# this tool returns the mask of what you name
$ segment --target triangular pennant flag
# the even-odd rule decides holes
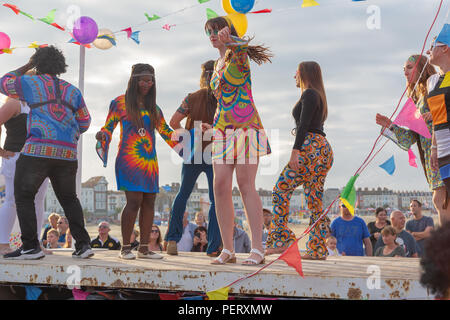
[[[302,8],[307,7],[317,6],[320,4],[318,3],[314,0],[303,0]]]
[[[302,269],[302,265],[301,258],[298,246],[298,240],[296,240],[288,249],[283,252],[279,258],[280,259],[286,262],[287,264],[295,269],[301,277],[304,277]]]
[[[445,88],[450,86],[450,72],[447,72],[445,75],[444,79],[441,84],[440,88]]]
[[[162,18],[160,17],[159,16],[155,14],[151,17],[146,13],[145,14],[145,15],[149,22],[150,21],[154,21],[160,19]]]
[[[344,189],[341,193],[340,198],[342,202],[348,209],[352,215],[354,215],[356,200],[356,190],[354,185],[356,180],[359,176],[359,174],[356,175],[351,177]]]
[[[31,43],[28,47],[29,48],[39,48],[40,47],[37,43],[37,41],[35,41]]]
[[[39,287],[31,286],[27,286],[29,285],[25,286],[26,292],[26,300],[38,300],[39,296],[41,295],[43,291]]]
[[[448,45],[446,46],[450,46],[450,24],[446,23],[443,27],[440,33],[436,39],[435,42],[439,42]]]
[[[10,4],[5,3],[5,4],[2,5],[4,6],[11,9],[13,12],[14,10],[14,13],[18,15],[20,13],[20,9],[17,6]]]
[[[210,301],[211,300],[228,300],[228,294],[230,289],[229,287],[225,287],[220,289],[212,291],[206,293]]]
[[[172,27],[176,26],[177,25],[173,25],[165,24],[162,28],[168,31],[170,31]]]
[[[211,0],[198,0],[199,3],[202,4],[210,1]]]
[[[136,31],[134,32],[133,32],[130,38],[138,44],[140,44],[139,35],[140,31]]]
[[[55,27],[63,31],[65,31],[65,29],[56,23],[51,23],[50,25]]]
[[[425,122],[420,112],[416,106],[411,98],[408,99],[404,106],[396,118],[393,123],[400,126],[406,126],[411,130],[423,136],[428,139],[431,139],[431,135]]]
[[[35,19],[32,15],[22,11],[20,11],[20,15],[21,14],[33,20],[35,20]]]
[[[17,49],[15,48],[5,48],[0,50],[4,52],[4,53],[11,54],[13,53],[13,50]]]
[[[415,159],[416,161],[416,157],[412,150],[413,149],[409,149],[408,151],[409,161],[410,166],[418,168],[417,167],[417,165]]]
[[[392,175],[395,171],[395,163],[394,156],[393,156],[387,160],[387,161],[380,165],[378,166],[380,167],[386,171],[389,175]]]
[[[128,28],[122,30],[120,30],[125,32],[127,33],[127,37],[130,38],[132,34],[132,28],[130,27]]]
[[[271,13],[272,11],[272,9],[262,9],[264,10],[260,10],[251,12],[248,13],[254,14],[267,13]]]
[[[50,24],[54,23],[55,17],[56,9],[54,9],[50,11],[45,18],[37,19],[45,23]]]
[[[216,13],[216,12],[211,9],[207,8],[206,10],[207,16],[207,20],[208,20],[215,18],[220,16]]]

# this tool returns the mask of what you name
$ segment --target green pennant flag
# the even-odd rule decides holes
[[[146,13],[145,14],[145,15],[148,20],[148,21],[152,21],[157,20],[162,18],[160,17],[159,16],[155,14],[151,17]]]
[[[210,1],[211,0],[198,0],[199,3],[202,4]]]
[[[43,22],[48,24],[52,24],[54,22],[55,18],[56,9],[52,9],[54,10],[51,10],[45,18],[37,19]]]
[[[216,13],[216,12],[211,9],[207,8],[206,10],[207,16],[207,20],[208,20],[215,18],[220,16]]]
[[[341,194],[340,199],[347,208],[348,208],[352,215],[354,215],[356,199],[356,191],[354,185],[356,180],[359,176],[359,174],[356,175],[351,177]]]
[[[22,11],[20,11],[20,15],[21,14],[33,20],[35,20],[35,18],[31,15]]]

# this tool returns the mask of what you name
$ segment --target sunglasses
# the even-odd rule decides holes
[[[437,41],[433,41],[431,45],[430,50],[432,50],[437,47],[447,46],[446,45],[446,44],[435,42]]]
[[[103,226],[99,226],[99,228],[103,229],[106,228],[110,228],[108,226],[102,225]]]
[[[159,230],[151,230],[151,233],[159,233]]]
[[[205,31],[207,36],[210,37],[212,35],[213,35],[217,36],[219,31],[217,30],[206,29]]]

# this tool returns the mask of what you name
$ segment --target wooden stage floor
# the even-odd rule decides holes
[[[39,261],[10,261],[0,258],[0,283],[50,284],[57,285],[75,284],[74,279],[80,279],[80,285],[90,287],[118,288],[194,292],[205,292],[221,288],[248,274],[255,272],[260,267],[239,265],[247,255],[238,253],[238,264],[229,264],[222,266],[210,265],[211,258],[202,253],[181,253],[177,256],[164,255],[164,260],[144,260],[140,259],[125,261],[118,258],[118,251],[96,250],[93,258],[86,260],[73,259],[67,249],[61,249]],[[295,270],[281,261],[276,262],[254,277],[238,283],[231,288],[229,295],[295,297],[312,298],[353,299],[430,299],[434,298],[419,284],[420,272],[419,259],[413,258],[345,257],[330,257],[325,261],[303,261],[304,278],[300,277]],[[267,262],[274,260],[276,255],[266,257]]]

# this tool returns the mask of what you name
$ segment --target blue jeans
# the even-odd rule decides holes
[[[207,239],[208,241],[207,254],[212,253],[218,250],[221,244],[221,235],[217,220],[215,209],[215,205],[213,187],[213,166],[203,163],[201,164],[183,164],[182,169],[182,179],[180,189],[173,203],[168,230],[165,239],[167,241],[174,241],[179,242],[183,233],[183,218],[187,202],[192,192],[199,175],[203,172],[205,172],[208,181],[209,195],[210,201],[209,218]]]

